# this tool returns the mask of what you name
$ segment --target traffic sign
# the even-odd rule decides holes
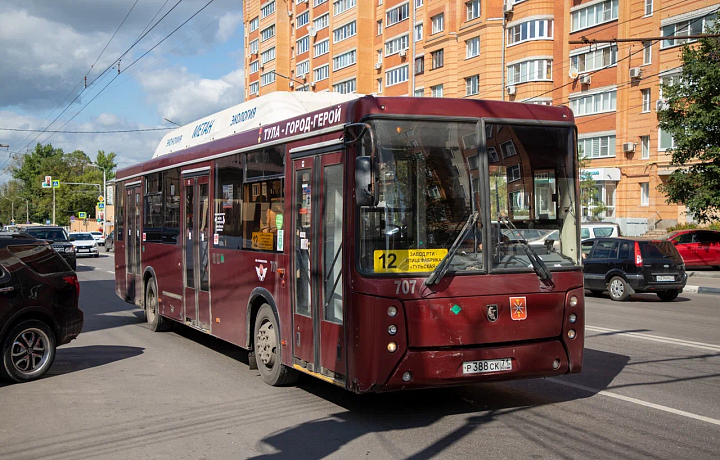
[[[98,201],[100,202],[104,202],[104,198],[102,195],[98,197]]]
[[[50,219],[46,219],[46,225],[51,225],[51,221]]]
[[[52,180],[52,188],[59,188],[60,186],[60,181],[58,180]]]
[[[78,215],[79,218],[82,219],[86,219],[87,217],[87,216],[86,212],[79,212]]]
[[[99,203],[98,203],[97,207],[100,209],[104,209],[105,207],[105,203],[101,202]]]
[[[70,216],[70,221],[73,222],[75,221],[75,216],[73,215]]]
[[[44,184],[43,187],[47,188],[51,187],[52,183],[51,185],[52,180],[51,176],[45,176],[43,184]]]

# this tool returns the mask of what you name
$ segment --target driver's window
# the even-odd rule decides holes
[[[585,259],[589,258],[594,244],[594,241],[586,241],[581,244],[582,251],[582,258]]]

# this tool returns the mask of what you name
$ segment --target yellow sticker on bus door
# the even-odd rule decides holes
[[[412,249],[408,250],[374,250],[374,271],[377,273],[402,273],[431,272],[437,266],[447,253],[447,249]]]
[[[262,232],[252,232],[251,249],[267,250],[271,250],[270,251],[274,249],[274,233]]]

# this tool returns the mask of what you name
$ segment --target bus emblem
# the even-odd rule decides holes
[[[527,317],[527,312],[526,297],[510,297],[510,304],[511,316],[512,320],[525,320]]]
[[[264,267],[261,263],[261,265],[254,267],[256,268],[256,272],[260,282],[263,282],[266,276],[267,272],[267,267]]]
[[[487,305],[487,319],[491,322],[496,322],[498,318],[498,306],[494,304],[490,305]]]

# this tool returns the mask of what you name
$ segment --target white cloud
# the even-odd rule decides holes
[[[224,42],[228,40],[234,33],[236,29],[242,22],[243,17],[241,12],[240,11],[236,12],[229,12],[223,15],[218,22],[218,28],[216,36],[219,41]]]

